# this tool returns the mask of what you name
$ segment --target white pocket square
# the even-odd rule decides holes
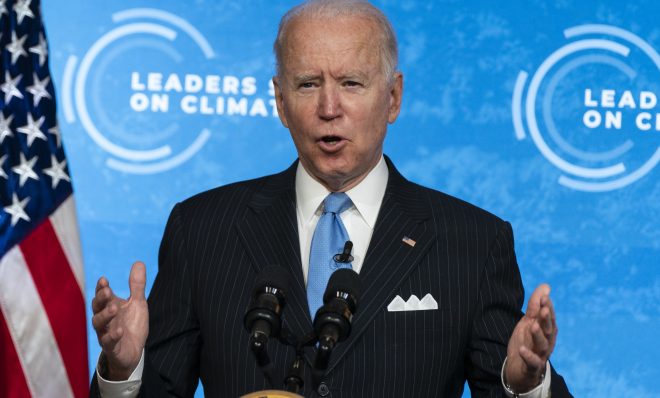
[[[436,301],[430,293],[427,293],[421,301],[416,295],[411,295],[408,301],[404,301],[398,294],[387,307],[388,312],[412,311],[427,310],[438,310],[438,305]]]

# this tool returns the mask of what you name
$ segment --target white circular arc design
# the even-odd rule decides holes
[[[106,164],[107,166],[120,171],[135,174],[153,174],[165,171],[173,168],[185,162],[201,149],[211,136],[209,129],[203,129],[199,135],[188,148],[177,155],[166,160],[163,160],[156,163],[144,164],[146,163],[138,164],[122,162],[113,158],[107,159]]]
[[[535,111],[536,97],[541,84],[547,74],[555,64],[568,55],[579,51],[595,49],[611,51],[627,58],[630,53],[630,48],[624,45],[611,40],[601,39],[583,39],[564,46],[550,55],[541,65],[536,72],[530,84],[524,104],[528,128],[535,144],[544,157],[561,170],[579,177],[598,179],[606,179],[613,176],[618,178],[602,181],[582,181],[563,175],[559,179],[559,183],[570,188],[590,192],[603,192],[622,188],[640,179],[650,172],[660,161],[660,145],[648,160],[635,170],[623,176],[617,176],[627,171],[625,165],[621,162],[613,166],[602,168],[593,168],[579,167],[564,160],[550,149],[539,132]],[[655,65],[660,72],[660,55],[652,46],[635,34],[614,26],[598,24],[586,24],[564,29],[564,36],[569,39],[579,36],[596,35],[607,35],[624,40],[640,49]],[[523,140],[526,136],[522,113],[524,91],[528,76],[528,72],[520,71],[515,82],[512,101],[512,116],[515,135],[518,140]]]
[[[135,161],[147,161],[168,157],[173,152],[169,146],[165,146],[151,150],[133,150],[125,148],[111,142],[94,125],[88,112],[85,100],[85,85],[92,63],[101,51],[117,39],[136,33],[151,33],[172,41],[176,38],[176,32],[171,29],[151,23],[135,23],[116,28],[107,33],[94,43],[81,62],[79,71],[76,77],[75,92],[76,107],[80,121],[91,137],[101,148],[118,157]]]
[[[110,31],[97,40],[84,56],[74,82],[73,77],[76,67],[77,59],[74,55],[70,57],[65,71],[64,84],[67,91],[64,102],[65,119],[70,123],[75,122],[74,105],[83,126],[95,143],[110,154],[122,159],[109,158],[105,163],[108,167],[124,172],[136,174],[154,174],[174,168],[194,156],[210,138],[211,134],[209,129],[204,128],[190,145],[175,156],[171,156],[173,151],[169,145],[147,150],[135,150],[122,147],[110,141],[96,128],[89,114],[85,100],[86,83],[92,64],[103,50],[118,39],[135,34],[149,34],[158,36],[172,42],[177,38],[177,32],[169,27],[154,23],[144,22],[137,22],[124,25]],[[149,8],[134,8],[114,13],[112,19],[114,23],[137,19],[153,19],[170,24],[188,35],[199,47],[206,58],[211,59],[217,56],[206,38],[189,22],[178,16],[161,10]]]
[[[201,49],[207,59],[215,58],[215,53],[210,44],[202,34],[191,24],[189,22],[178,16],[161,10],[149,8],[134,8],[117,12],[112,15],[113,22],[121,22],[126,20],[142,18],[151,18],[167,22],[179,28],[190,36]]]
[[[621,163],[612,166],[601,168],[590,168],[577,166],[565,160],[552,151],[543,138],[539,130],[535,112],[536,97],[541,83],[548,72],[559,60],[570,54],[587,49],[600,49],[612,51],[626,57],[630,50],[626,47],[620,44],[607,40],[593,39],[591,40],[582,40],[571,43],[564,46],[552,53],[540,66],[533,77],[529,86],[526,101],[526,116],[531,137],[538,148],[545,157],[553,164],[560,169],[568,173],[578,176],[588,178],[604,178],[614,176],[625,172],[625,166]]]

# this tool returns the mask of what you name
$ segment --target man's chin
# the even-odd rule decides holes
[[[303,166],[310,175],[310,176],[323,185],[328,189],[332,191],[340,191],[343,186],[351,179],[347,168],[342,164],[329,163],[325,162],[321,163],[306,164],[306,162],[302,162]]]
[[[352,162],[345,156],[317,156],[311,164],[301,160],[305,168],[312,177],[331,191],[345,191],[352,188],[365,178],[373,166],[369,167],[359,162]]]
[[[349,169],[337,168],[330,169],[326,169],[315,176],[315,178],[331,191],[335,192],[342,191],[346,191],[352,188],[360,182],[365,177],[367,173],[363,173],[361,174]]]

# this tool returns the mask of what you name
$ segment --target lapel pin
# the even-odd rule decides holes
[[[407,236],[405,236],[402,238],[402,242],[403,242],[412,247],[413,247],[416,245],[416,241],[412,239]]]

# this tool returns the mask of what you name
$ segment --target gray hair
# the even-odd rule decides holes
[[[363,17],[375,22],[379,33],[379,47],[382,66],[382,71],[387,79],[392,83],[398,64],[398,48],[396,36],[389,20],[380,10],[365,0],[309,0],[294,7],[285,14],[280,21],[278,32],[273,48],[276,59],[276,75],[281,78],[283,53],[286,43],[287,30],[291,22],[299,17],[318,18],[328,18],[348,16]]]

